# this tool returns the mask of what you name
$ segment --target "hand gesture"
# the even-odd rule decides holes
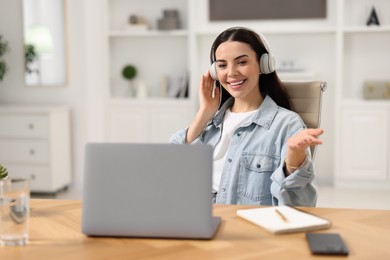
[[[213,99],[212,95],[214,83],[214,81],[211,76],[208,70],[203,76],[202,74],[202,76],[199,88],[200,104],[200,110],[203,111],[211,117],[215,114],[219,107],[220,95],[221,95],[220,90],[218,87],[215,90],[215,96]]]
[[[192,143],[202,132],[206,126],[208,122],[212,119],[219,107],[220,95],[221,95],[219,87],[215,89],[215,95],[213,99],[212,95],[214,82],[210,74],[207,70],[206,74],[202,75],[201,81],[199,87],[200,106],[199,110],[195,116],[187,132],[186,139],[186,143]]]
[[[288,139],[287,144],[289,150],[294,151],[305,151],[309,146],[314,145],[322,144],[322,141],[317,137],[319,136],[324,132],[323,129],[318,128],[316,129],[306,129],[294,135]]]
[[[286,175],[290,174],[301,166],[305,160],[306,156],[306,150],[309,146],[314,145],[322,144],[322,141],[318,137],[324,132],[323,129],[318,128],[316,129],[306,129],[294,135],[287,140],[287,152],[285,162],[287,171]]]

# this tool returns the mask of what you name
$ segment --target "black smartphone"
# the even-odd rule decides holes
[[[342,238],[339,234],[335,233],[306,233],[306,237],[312,254],[329,255],[348,255],[349,251]]]

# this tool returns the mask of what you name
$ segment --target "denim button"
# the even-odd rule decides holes
[[[241,133],[237,133],[237,136],[241,136]]]
[[[232,162],[232,158],[231,160],[229,157],[228,162]]]
[[[256,165],[257,168],[261,168],[261,165],[259,164]]]
[[[226,190],[226,188],[223,188],[222,191],[225,192]]]

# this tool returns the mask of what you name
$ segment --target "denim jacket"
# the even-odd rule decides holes
[[[284,205],[307,206],[315,206],[317,198],[317,189],[315,183],[314,170],[309,147],[306,152],[308,158],[302,166],[286,177],[284,171],[284,164],[288,138],[307,127],[297,113],[278,106],[270,97],[266,96],[255,116],[237,128],[233,135],[227,154],[227,158],[223,170],[219,188],[215,203],[224,204]],[[226,111],[233,103],[233,98],[226,101],[198,138],[193,143],[211,144],[214,148],[221,136],[224,115]],[[187,129],[183,129],[171,136],[171,143],[185,144]]]

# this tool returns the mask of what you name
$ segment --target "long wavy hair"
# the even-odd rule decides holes
[[[259,35],[253,31],[249,29],[241,27],[234,27],[226,30],[221,33],[214,41],[211,48],[210,57],[211,64],[216,60],[215,56],[215,52],[219,45],[224,42],[229,41],[235,41],[245,43],[249,45],[255,52],[259,61],[262,54],[268,53],[267,49],[261,39]],[[260,92],[264,98],[268,94],[278,105],[287,109],[291,109],[289,102],[288,97],[280,80],[276,72],[273,72],[269,74],[261,74],[259,80],[259,84]],[[222,98],[221,105],[228,99],[232,96],[223,88],[219,82],[216,83],[221,89]]]

